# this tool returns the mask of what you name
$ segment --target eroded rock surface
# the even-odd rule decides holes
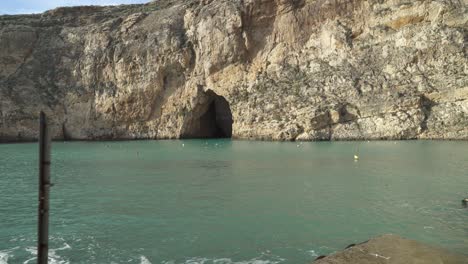
[[[398,236],[389,234],[374,238],[366,242],[349,248],[337,253],[315,261],[312,264],[421,264],[463,264],[468,263],[468,256],[452,253],[442,249],[426,245],[413,240],[404,239]]]
[[[468,139],[468,0],[238,0],[159,0],[148,4],[111,7],[88,7],[60,8],[38,15],[0,16],[0,140],[28,140],[37,138],[37,120],[39,111],[44,110],[53,119],[53,134],[56,139],[94,139],[177,138],[195,134],[215,98],[221,97],[228,103],[232,117],[232,137],[239,138],[285,140],[396,139]]]

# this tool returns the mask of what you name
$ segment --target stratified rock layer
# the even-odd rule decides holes
[[[237,138],[289,140],[398,139],[468,139],[468,0],[230,0],[160,0],[148,4],[127,6],[58,8],[39,15],[0,16],[0,141],[37,139],[37,118],[40,110],[44,110],[53,120],[53,134],[55,139],[111,139],[196,137],[201,125],[214,101],[225,100],[231,109],[221,111],[232,114],[232,136]]]
[[[312,264],[464,264],[468,263],[468,256],[452,253],[442,249],[430,246],[411,240],[405,239],[395,235],[384,235],[373,239],[366,242],[349,248],[345,250],[316,261]]]

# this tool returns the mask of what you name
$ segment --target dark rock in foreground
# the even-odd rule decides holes
[[[383,235],[358,245],[349,248],[337,253],[313,262],[315,264],[340,264],[344,263],[351,264],[355,263],[364,264],[370,263],[375,264],[385,263],[386,264],[434,264],[464,264],[468,263],[468,256],[452,253],[442,249],[426,245],[413,240],[405,239],[395,235]]]

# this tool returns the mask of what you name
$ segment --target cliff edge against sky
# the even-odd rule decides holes
[[[235,138],[287,140],[399,139],[468,139],[468,0],[182,0],[160,0],[148,4],[110,7],[87,7],[59,8],[37,15],[0,16],[0,141],[19,141],[37,139],[38,112],[43,109],[51,117],[54,139],[88,139],[181,138],[231,136]]]

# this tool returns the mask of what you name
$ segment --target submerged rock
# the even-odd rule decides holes
[[[468,263],[468,255],[455,254],[442,249],[426,245],[413,240],[405,239],[395,235],[384,235],[360,244],[348,248],[340,252],[312,262],[315,264],[390,264],[417,264],[421,263],[428,264],[463,264]]]
[[[465,1],[437,0],[400,1],[354,0],[159,0],[148,4],[108,7],[87,6],[83,7],[59,8],[37,15],[0,16],[0,141],[37,139],[37,118],[40,110],[46,111],[52,119],[52,133],[56,139],[113,139],[230,136],[237,138],[287,140],[396,139],[468,139],[468,61],[466,40],[468,36],[468,6]]]

